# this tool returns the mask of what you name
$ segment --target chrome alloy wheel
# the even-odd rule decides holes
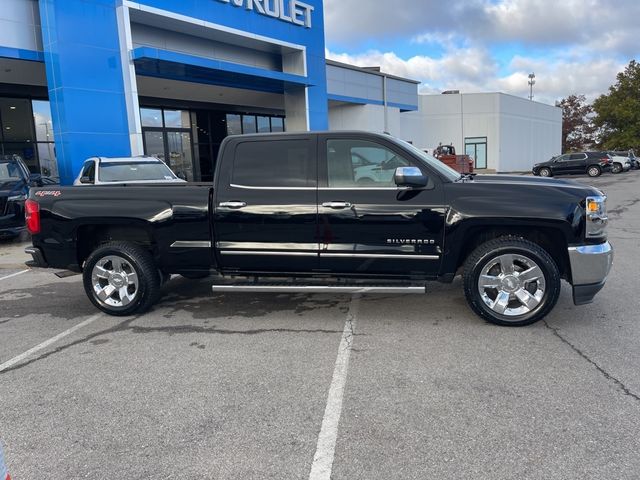
[[[484,304],[497,314],[508,317],[515,317],[529,313],[539,306],[544,296],[545,290],[545,280],[543,272],[537,264],[529,258],[518,254],[503,254],[489,261],[482,270],[478,283],[479,292]]]
[[[130,262],[119,256],[112,256],[102,257],[94,266],[92,270],[92,284],[94,293],[99,302],[106,306],[118,308],[127,306],[135,299],[139,291],[139,282],[137,273]]]

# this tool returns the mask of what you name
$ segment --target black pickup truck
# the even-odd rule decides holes
[[[465,295],[471,308],[484,319],[500,325],[520,326],[532,323],[546,316],[558,300],[561,278],[572,284],[575,304],[589,303],[604,284],[614,256],[606,235],[606,196],[597,189],[569,181],[513,176],[463,175],[407,143],[387,135],[359,132],[325,132],[232,136],[222,142],[213,184],[96,186],[33,189],[26,204],[27,225],[33,235],[32,264],[82,272],[87,295],[96,307],[112,315],[128,315],[146,310],[160,298],[160,286],[172,273],[195,279],[212,275],[214,292],[318,292],[425,293],[427,280],[451,282],[457,274],[463,274]]]

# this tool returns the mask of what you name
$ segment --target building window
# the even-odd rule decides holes
[[[33,173],[40,173],[55,179],[59,177],[56,159],[53,127],[49,102],[45,100],[33,100],[21,98],[0,98],[0,154],[9,155],[19,155]]]
[[[255,133],[285,132],[285,123],[282,117],[248,115],[232,114],[226,114],[227,132],[228,135],[248,134]]]
[[[487,137],[469,137],[465,139],[465,153],[471,157],[474,161],[474,169],[487,169]]]

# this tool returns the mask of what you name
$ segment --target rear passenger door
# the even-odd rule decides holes
[[[214,192],[213,236],[219,265],[223,270],[254,273],[283,272],[312,272],[317,266],[319,249],[316,232],[317,222],[317,188],[316,135],[292,135],[273,138],[254,136],[233,139],[224,147],[222,160],[216,178],[216,188]]]
[[[576,153],[570,155],[569,163],[569,167],[570,173],[577,174],[586,172],[586,161],[587,155],[584,153]]]

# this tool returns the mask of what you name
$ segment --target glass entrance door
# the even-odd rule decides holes
[[[195,176],[194,171],[191,138],[191,133],[180,131],[168,131],[146,130],[144,133],[145,151],[147,155],[154,156],[164,161],[172,170],[178,176],[189,181],[194,181]]]
[[[487,137],[472,137],[470,138],[465,138],[465,153],[474,160],[474,169],[487,169]]]
[[[168,158],[168,163],[171,169],[180,177],[190,181],[194,181],[194,173],[191,143],[191,134],[186,132],[172,131],[165,132]]]

